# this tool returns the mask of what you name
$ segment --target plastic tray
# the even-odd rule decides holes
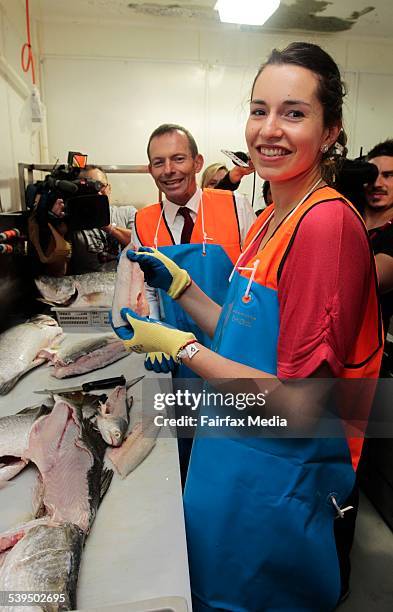
[[[51,310],[55,312],[59,325],[63,328],[80,328],[98,327],[109,328],[111,327],[109,319],[109,308],[83,309],[84,310],[68,308],[53,307]]]

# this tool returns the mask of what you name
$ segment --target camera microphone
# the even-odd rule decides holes
[[[78,186],[74,183],[68,180],[54,179],[53,178],[49,176],[48,179],[48,183],[51,188],[57,189],[65,192],[66,193],[73,194],[77,192],[78,190]]]

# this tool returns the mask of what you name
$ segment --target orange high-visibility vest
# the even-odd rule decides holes
[[[203,244],[203,227],[208,238],[208,244],[220,244],[231,261],[235,263],[240,253],[241,247],[241,241],[238,216],[234,194],[230,191],[215,189],[204,189],[202,197],[202,201],[199,207],[190,242],[192,244]],[[170,246],[175,243],[162,213],[163,203],[157,203],[148,206],[138,211],[135,217],[135,228],[138,239],[143,246],[154,247],[155,236],[157,235],[157,247]],[[202,220],[202,205],[203,207],[203,223]]]
[[[370,246],[370,255],[374,272],[374,281],[370,284],[366,307],[358,336],[348,356],[340,377],[344,379],[365,379],[362,393],[360,384],[355,384],[352,388],[358,397],[351,397],[351,385],[343,386],[343,396],[345,400],[340,411],[347,434],[354,469],[356,469],[359,461],[374,391],[374,386],[369,379],[378,379],[383,349],[383,334],[378,295],[378,284],[373,253]],[[260,252],[247,261],[247,267],[251,269],[255,261],[260,260],[253,281],[277,291],[281,272],[302,219],[313,207],[323,202],[340,200],[350,207],[359,218],[367,234],[362,218],[350,202],[331,187],[323,187],[312,193],[287,221],[279,226]],[[252,241],[274,208],[274,203],[263,211],[248,233],[245,241],[244,251]],[[241,275],[247,277],[251,275],[251,270],[242,270]],[[356,421],[358,421],[360,431],[356,432],[357,437],[352,437],[356,428]]]

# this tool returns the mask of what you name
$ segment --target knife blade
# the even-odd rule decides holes
[[[136,384],[144,378],[145,378],[145,375],[142,375],[136,378],[126,382],[126,388],[127,390]]]
[[[126,385],[127,381],[123,375],[120,376],[92,381],[90,381],[74,387],[66,387],[51,389],[45,389],[33,391],[38,394],[48,394],[80,391],[84,392],[88,392],[92,390],[96,390],[112,388],[118,386],[122,386]],[[130,386],[139,380],[140,380],[141,376],[139,379],[135,379],[131,382]]]

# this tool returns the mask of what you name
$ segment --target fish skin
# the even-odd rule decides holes
[[[31,429],[35,421],[42,416],[50,412],[51,406],[44,405],[28,408],[14,415],[5,416],[0,418],[0,457],[5,456],[23,457],[25,452],[28,447],[29,437]]]
[[[64,337],[61,328],[53,318],[46,315],[40,315],[24,323],[17,325],[7,330],[0,335],[0,396],[8,393],[15,385],[21,376],[22,376],[30,370],[44,362],[45,358],[38,355],[43,348],[50,347],[61,342]]]
[[[41,276],[35,280],[36,285],[42,296],[42,301],[55,306],[68,306],[72,305],[73,308],[100,307],[106,307],[110,308],[112,303],[114,292],[116,276],[116,272],[94,272],[78,275],[73,275],[58,277]]]
[[[10,549],[21,539],[22,539],[29,529],[38,525],[45,524],[52,524],[48,516],[43,518],[33,519],[27,522],[12,527],[4,532],[0,533],[0,553],[4,553],[6,551]]]
[[[127,256],[127,250],[131,249],[135,250],[134,246],[130,244],[122,251],[117,268],[117,274],[112,307],[112,322],[115,327],[119,327],[124,325],[124,321],[121,316],[120,310],[125,307],[132,309],[141,316],[149,316],[150,310],[146,295],[144,279],[144,275],[138,263],[132,262]]]
[[[41,606],[23,607],[22,610],[41,610],[47,612],[56,612],[62,610],[72,610],[76,608],[76,589],[83,547],[85,539],[85,534],[78,526],[68,523],[57,526],[53,526],[42,524],[31,527],[26,533],[13,547],[8,553],[0,569],[0,591],[24,591],[39,592],[50,591],[65,594],[65,602],[60,604],[39,604]]]

